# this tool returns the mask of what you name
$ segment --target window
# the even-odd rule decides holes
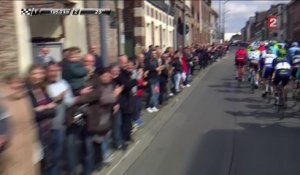
[[[147,15],[150,16],[151,15],[150,8],[149,6],[146,6]]]
[[[151,17],[154,17],[154,11],[152,7],[151,10]]]

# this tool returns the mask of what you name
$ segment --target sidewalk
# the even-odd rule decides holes
[[[161,108],[159,112],[150,114],[145,111],[144,110],[141,117],[145,123],[143,127],[140,127],[138,131],[136,131],[133,135],[135,142],[129,146],[126,152],[122,151],[115,151],[114,153],[113,160],[109,166],[104,166],[99,172],[93,173],[96,175],[123,175],[126,171],[135,161],[151,143],[156,136],[160,130],[173,115],[177,110],[180,105],[191,95],[193,91],[201,81],[204,76],[213,68],[218,64],[222,62],[222,60],[226,59],[226,55],[225,58],[221,59],[220,61],[216,62],[205,69],[204,70],[196,71],[192,82],[190,87],[185,89],[179,94],[171,98],[168,103]]]

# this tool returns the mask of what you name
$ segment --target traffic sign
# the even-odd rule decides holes
[[[273,30],[277,29],[277,16],[269,16],[268,19],[268,27],[269,29],[273,29]]]

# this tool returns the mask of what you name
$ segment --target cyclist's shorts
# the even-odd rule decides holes
[[[263,68],[265,69],[264,70],[262,76],[263,74],[263,78],[267,79],[271,77],[273,72],[273,67],[267,66]]]
[[[284,74],[276,73],[274,80],[274,85],[275,85],[277,86],[281,81],[282,85],[282,86],[286,86],[288,83],[290,79],[291,74],[289,73]]]
[[[249,67],[255,69],[253,70],[258,71],[258,69],[259,63],[254,61],[250,61]]]
[[[235,63],[236,66],[243,66],[241,67],[245,66],[246,63],[245,60],[236,60]]]

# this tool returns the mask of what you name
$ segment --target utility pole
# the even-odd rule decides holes
[[[101,14],[103,15],[99,15],[100,34],[101,51],[101,55],[104,66],[107,66],[108,62],[107,57],[107,47],[106,36],[107,38],[106,25],[107,27],[106,19],[104,19],[108,16]],[[104,6],[104,2],[103,0],[99,0],[99,8],[101,9],[105,8]]]
[[[186,14],[185,3],[183,6],[183,47],[185,47],[186,43]]]
[[[221,9],[221,0],[219,2],[219,8],[218,9],[219,13],[219,17],[218,22],[219,20],[218,25],[218,36],[220,43],[221,41],[221,37],[222,39],[221,34],[221,22],[222,18]]]

